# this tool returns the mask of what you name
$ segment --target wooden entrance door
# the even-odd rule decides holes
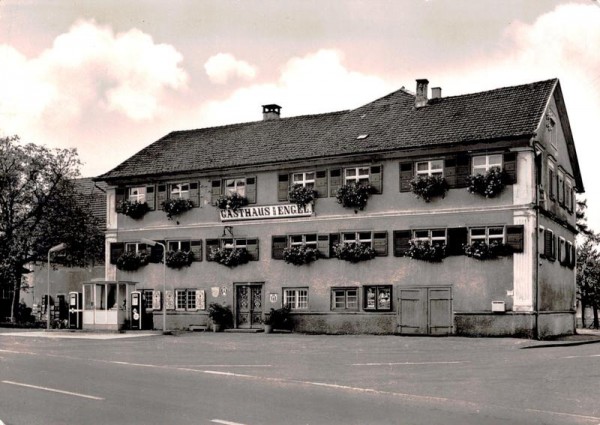
[[[241,284],[236,286],[236,327],[249,329],[252,328],[262,328],[262,285],[252,284]]]
[[[452,310],[451,287],[423,287],[421,288],[403,288],[399,290],[398,311],[399,333],[404,334],[437,335],[446,335],[452,333]]]

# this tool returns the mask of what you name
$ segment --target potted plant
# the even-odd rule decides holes
[[[283,258],[286,263],[291,264],[298,265],[310,264],[318,259],[319,253],[317,249],[309,247],[305,244],[294,246],[284,248],[283,253]]]
[[[510,254],[510,247],[498,241],[493,241],[488,244],[484,241],[475,241],[470,244],[463,245],[465,255],[481,260],[492,259],[496,258],[499,256]]]
[[[278,309],[271,308],[270,312],[265,317],[264,323],[265,327],[265,333],[271,333],[274,329],[291,330],[293,324],[290,315],[291,309],[289,305],[283,307]]]
[[[127,200],[124,200],[119,202],[116,209],[117,213],[123,214],[137,220],[142,218],[150,209],[146,202],[131,201]]]
[[[132,251],[125,251],[117,260],[116,265],[119,270],[128,271],[134,271],[141,267],[149,264],[150,256],[144,252],[137,253]]]
[[[352,183],[345,185],[343,185],[337,190],[336,197],[338,203],[347,208],[354,208],[356,213],[357,210],[363,210],[367,203],[369,197],[376,190],[367,182],[365,183]]]
[[[226,305],[222,305],[218,303],[210,303],[208,311],[209,317],[212,322],[212,327],[214,332],[219,332],[233,324],[233,315],[231,309]]]
[[[299,184],[295,184],[289,191],[289,201],[296,204],[301,208],[311,203],[316,199],[318,194],[313,188],[304,186]]]
[[[190,251],[168,251],[166,254],[166,265],[171,268],[175,268],[179,269],[185,266],[190,266],[194,259],[194,254]]]
[[[373,259],[376,255],[376,252],[369,246],[365,244],[353,242],[349,243],[345,242],[334,244],[334,254],[338,259],[347,261],[352,263],[356,263]]]
[[[228,267],[236,267],[236,266],[248,263],[250,259],[250,255],[248,253],[246,249],[242,248],[212,248],[212,249],[209,255],[210,260],[217,262]]]
[[[411,190],[416,196],[418,198],[422,198],[426,202],[430,202],[431,198],[441,196],[443,199],[448,189],[448,185],[445,179],[441,176],[437,176],[416,176],[410,181]]]
[[[428,241],[413,240],[409,240],[409,248],[406,252],[405,255],[411,258],[431,262],[441,262],[446,255],[446,244],[432,243]]]
[[[248,205],[248,199],[245,197],[240,195],[236,192],[223,196],[219,196],[215,204],[219,208],[223,210],[236,210],[241,207]]]
[[[487,198],[495,197],[503,190],[505,178],[503,171],[498,167],[492,167],[484,174],[477,174],[468,176],[468,186],[467,190],[471,193],[478,194],[486,197]]]
[[[175,199],[170,199],[161,203],[163,209],[166,213],[169,220],[173,220],[173,217],[177,216],[193,208],[193,202],[188,199],[184,199],[179,198]]]

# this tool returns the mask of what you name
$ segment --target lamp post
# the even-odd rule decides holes
[[[64,243],[54,246],[48,250],[47,268],[48,266],[47,275],[47,293],[46,297],[47,321],[47,330],[50,330],[50,253],[56,252],[64,250],[68,246]]]
[[[163,325],[163,334],[167,332],[166,325],[166,248],[165,244],[152,240],[145,238],[140,238],[140,242],[150,246],[160,245],[163,249],[163,298],[162,303]]]

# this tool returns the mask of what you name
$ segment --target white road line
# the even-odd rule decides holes
[[[226,425],[244,425],[244,424],[236,422],[234,422],[218,419],[212,419],[211,422]]]
[[[267,368],[274,367],[271,365],[249,364],[204,364],[202,365],[176,365],[177,367],[182,368],[206,368],[217,367],[221,368],[230,367],[234,368],[238,367],[261,368]]]
[[[582,358],[599,357],[600,357],[600,354],[596,354],[592,355],[588,355],[570,356],[562,357],[562,359],[567,359]]]
[[[36,389],[52,392],[84,398],[95,400],[104,400],[104,398],[83,394],[45,387],[27,384],[10,381],[3,380],[2,383],[19,386]]]
[[[351,366],[383,366],[404,365],[419,365],[442,364],[455,364],[470,363],[470,361],[440,361],[438,362],[404,362],[382,363],[359,363],[351,364]]]

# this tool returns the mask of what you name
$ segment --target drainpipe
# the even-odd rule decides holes
[[[534,145],[534,148],[535,178],[536,182],[535,187],[535,238],[534,237],[535,245],[535,255],[534,298],[534,338],[539,340],[539,263],[540,265],[539,256],[539,211],[540,207],[539,200],[539,196],[541,180],[542,165],[541,160],[542,156],[542,152],[537,150]],[[535,143],[534,139],[532,142]]]

